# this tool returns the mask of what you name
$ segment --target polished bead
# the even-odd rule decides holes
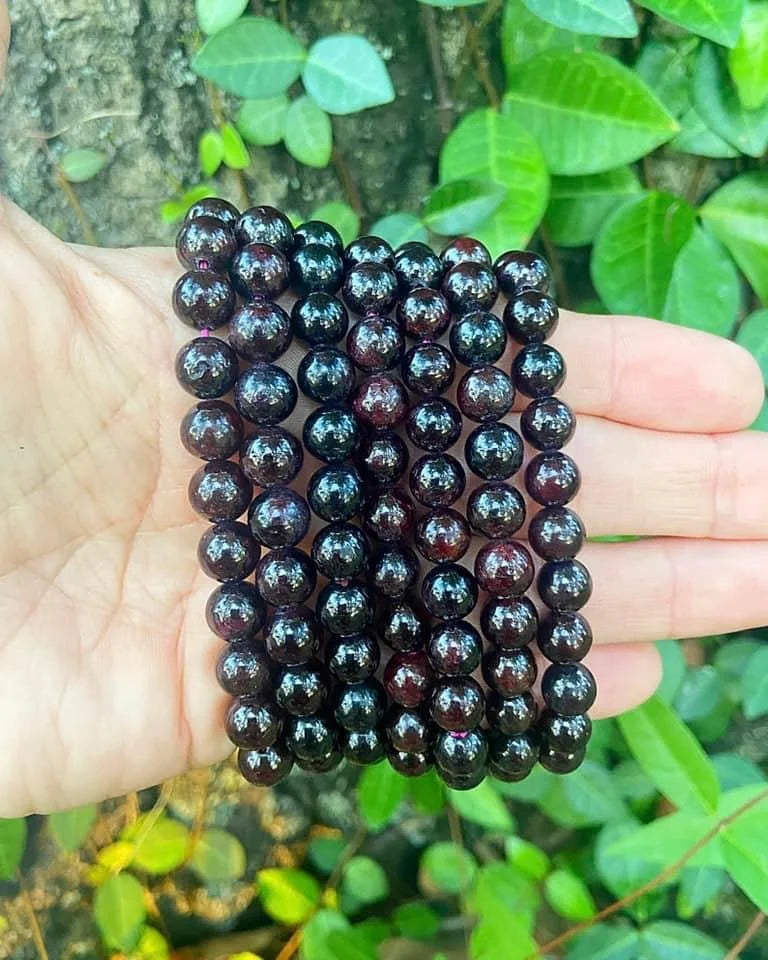
[[[467,519],[471,527],[475,532],[491,539],[509,538],[520,529],[524,522],[526,514],[524,497],[512,486],[502,482],[494,482],[480,485],[472,491],[467,502]]]
[[[227,277],[200,270],[193,270],[182,275],[175,283],[172,296],[172,306],[177,317],[184,323],[198,330],[210,329],[214,330],[227,323],[235,307],[236,299],[234,293]]]
[[[493,649],[483,656],[482,671],[487,686],[502,697],[507,698],[521,694],[531,689],[536,679],[537,674],[536,661],[528,646],[512,650]]]
[[[264,546],[271,548],[292,546],[301,542],[306,535],[309,527],[310,515],[306,501],[300,494],[288,487],[275,486],[267,489],[253,500],[248,513],[248,521],[254,537]]]
[[[387,758],[390,765],[395,771],[403,776],[411,778],[419,777],[428,772],[432,766],[432,760],[427,752],[412,752],[402,751],[391,748],[387,752]]]
[[[559,560],[573,558],[582,548],[585,537],[584,525],[577,514],[565,507],[550,507],[542,509],[533,516],[529,525],[528,536],[529,543],[538,556],[545,560]]]
[[[552,610],[569,612],[578,610],[586,604],[592,594],[592,579],[586,567],[577,559],[547,561],[540,570],[537,579],[537,588],[542,601]]]
[[[337,293],[343,278],[343,265],[340,255],[328,247],[320,244],[310,243],[294,251],[290,263],[290,285],[299,297],[305,297],[310,294],[320,292],[327,294]]]
[[[495,481],[508,479],[522,466],[524,449],[520,436],[512,427],[502,423],[490,423],[481,425],[470,434],[465,443],[465,459],[470,469],[482,479]]]
[[[349,332],[347,339],[347,354],[356,366],[365,373],[379,373],[394,368],[399,363],[402,356],[404,344],[402,335],[396,324],[384,316],[369,315],[357,323]]]
[[[243,304],[231,317],[229,332],[229,343],[239,356],[250,362],[275,360],[286,351],[292,340],[292,327],[289,315],[277,304],[268,300],[261,299]]]
[[[558,450],[572,438],[576,425],[574,413],[567,404],[555,397],[545,397],[531,402],[522,413],[520,422],[522,435],[529,444],[539,450],[546,451]]]
[[[316,572],[310,558],[303,552],[292,547],[284,547],[273,550],[261,559],[256,570],[256,586],[265,602],[273,606],[297,605],[303,602],[313,593],[316,583]]]
[[[313,348],[305,354],[300,363],[297,374],[297,380],[300,390],[311,399],[319,403],[336,403],[346,401],[355,387],[356,377],[353,364],[346,354],[334,347],[321,345]]]
[[[403,597],[406,593],[416,582],[419,571],[419,562],[414,551],[404,544],[395,543],[382,548],[374,557],[371,563],[370,578],[371,584],[380,596],[395,599]]]
[[[235,405],[244,418],[259,425],[275,425],[286,419],[294,409],[298,398],[296,384],[288,373],[275,365],[259,362],[248,368],[240,377],[235,385],[234,394]]]
[[[294,231],[290,220],[280,211],[274,207],[266,205],[258,205],[245,210],[238,218],[235,227],[235,235],[239,245],[245,245],[253,242],[268,244],[277,248],[286,256],[292,251],[294,240]]]
[[[364,731],[376,727],[381,721],[384,715],[385,703],[384,691],[379,683],[372,679],[361,683],[342,686],[337,689],[334,699],[334,715],[338,723],[345,729],[351,731]]]
[[[447,390],[452,384],[455,372],[455,362],[450,352],[443,346],[437,343],[424,342],[417,345],[409,350],[403,358],[401,368],[404,384],[414,393],[427,397],[435,397]]]
[[[510,377],[496,366],[484,366],[470,370],[462,377],[457,390],[457,403],[462,413],[471,420],[481,423],[500,420],[511,408],[514,401],[515,391]]]
[[[429,246],[419,241],[410,241],[397,248],[394,255],[394,272],[397,278],[402,295],[413,288],[424,287],[439,289],[441,283],[443,271],[442,263],[439,258]]]
[[[500,289],[508,299],[512,299],[526,290],[532,290],[545,294],[549,289],[551,281],[551,272],[549,266],[545,260],[537,254],[527,251],[507,251],[499,256],[494,263],[494,268]]]
[[[539,722],[539,728],[544,746],[567,753],[583,751],[586,747],[592,733],[592,723],[590,718],[585,714],[566,716],[547,710],[542,715]]]
[[[230,264],[237,248],[232,227],[213,216],[201,216],[194,219],[185,221],[178,232],[176,239],[176,250],[178,258],[182,265],[192,270],[208,270],[216,272],[226,271]]]
[[[392,270],[382,264],[374,262],[364,262],[349,269],[343,281],[342,295],[349,309],[358,314],[363,315],[371,313],[387,314],[395,304],[398,288],[398,281]]]
[[[511,736],[524,732],[532,728],[536,720],[537,712],[536,702],[533,695],[529,690],[518,695],[506,698],[493,691],[489,691],[486,697],[486,717],[491,728],[497,730],[504,735]]]
[[[348,270],[362,263],[374,263],[379,264],[391,270],[394,265],[394,251],[388,242],[377,236],[362,236],[348,244],[344,252],[343,258],[345,267]]]
[[[445,271],[449,270],[460,263],[474,263],[490,265],[491,261],[490,253],[483,243],[473,238],[464,236],[453,239],[442,251],[440,255]]]
[[[386,746],[381,734],[375,729],[356,731],[343,731],[341,739],[341,747],[344,757],[351,763],[364,766],[375,764],[383,759],[386,751]]]
[[[439,675],[454,676],[467,676],[473,673],[480,664],[482,652],[482,640],[476,629],[466,622],[459,621],[438,624],[431,632],[427,647],[428,656],[433,667]]]
[[[341,339],[347,332],[349,320],[347,310],[339,299],[325,292],[314,292],[296,301],[291,312],[291,318],[295,335],[300,339],[314,345],[330,345]]]
[[[243,432],[242,418],[230,404],[217,400],[205,400],[191,407],[181,422],[180,431],[181,442],[187,451],[195,456],[206,460],[227,459],[237,450],[241,443]]]
[[[404,421],[408,413],[408,395],[402,384],[391,376],[383,373],[369,375],[361,382],[353,395],[352,406],[359,420],[370,429],[375,431],[392,430]]]
[[[328,695],[328,686],[323,668],[314,661],[307,664],[294,665],[283,668],[277,680],[275,688],[275,697],[279,706],[293,716],[308,716],[317,713],[324,705]]]
[[[203,571],[207,575],[222,582],[245,579],[255,568],[260,554],[260,547],[251,534],[249,529],[243,522],[226,520],[212,525],[204,533],[199,542],[197,550],[198,560]]]
[[[335,636],[349,636],[365,632],[372,624],[375,610],[372,594],[367,586],[357,583],[341,585],[332,583],[323,588],[317,598],[316,611],[319,621],[327,631]]]
[[[490,598],[481,611],[481,628],[486,639],[499,648],[508,650],[525,646],[532,642],[536,636],[538,624],[538,614],[532,601],[526,597],[511,597],[507,598]]]
[[[413,507],[408,495],[397,489],[384,489],[375,493],[366,505],[363,516],[363,525],[367,532],[380,541],[404,541],[410,533],[413,523]]]
[[[435,762],[441,775],[463,778],[462,785],[475,777],[484,778],[488,753],[488,748],[485,731],[478,729],[464,731],[442,732],[437,735],[433,749]]]
[[[471,262],[462,262],[449,270],[444,277],[441,289],[452,311],[460,315],[481,310],[489,310],[495,302],[498,292],[498,287],[494,273],[490,265]]]
[[[413,444],[421,449],[434,453],[444,452],[458,440],[462,429],[462,417],[456,406],[442,398],[422,400],[410,410],[406,422],[406,431]]]
[[[429,710],[431,718],[441,729],[451,731],[465,731],[477,727],[483,719],[484,709],[484,696],[481,688],[477,681],[470,677],[450,677],[438,679],[433,685],[429,697]]]
[[[255,696],[264,692],[270,685],[270,666],[263,653],[246,640],[229,644],[221,651],[217,661],[216,674],[219,685],[227,692],[234,696],[251,695]]]
[[[554,395],[562,386],[566,377],[566,366],[562,353],[545,343],[532,343],[523,347],[515,357],[512,367],[512,377],[518,391],[528,397],[537,398]]]
[[[533,291],[526,291],[506,304],[503,313],[503,318],[510,336],[517,342],[521,344],[539,343],[549,338],[557,327],[559,314],[555,303],[549,296]]]
[[[319,645],[319,635],[313,611],[305,606],[288,606],[275,609],[267,624],[264,634],[265,648],[272,659],[281,665],[294,665],[308,662],[316,655]]]
[[[476,604],[478,595],[477,583],[470,572],[457,564],[442,564],[429,571],[422,582],[421,591],[422,599],[429,612],[435,617],[442,620],[462,619],[470,613]]]
[[[582,660],[591,649],[593,637],[591,627],[587,621],[581,614],[573,612],[563,612],[559,613],[550,613],[541,620],[538,631],[538,647],[549,660],[556,662],[572,662]]]
[[[329,248],[339,255],[343,253],[344,245],[341,237],[337,230],[330,224],[324,221],[316,220],[309,220],[297,227],[294,232],[294,245],[297,250],[311,244],[318,244]]]
[[[225,719],[225,732],[232,743],[240,747],[263,749],[275,743],[282,731],[284,720],[284,713],[267,700],[250,698],[237,698],[230,706]]]
[[[448,454],[425,455],[412,465],[409,477],[409,487],[414,497],[421,503],[429,507],[449,506],[459,499],[465,489],[466,481],[464,469],[457,459]]]
[[[417,707],[425,700],[434,676],[431,665],[424,650],[415,652],[394,654],[388,662],[384,672],[384,687],[392,701],[404,707],[411,708]]]
[[[221,198],[210,196],[197,201],[187,210],[184,220],[188,221],[203,217],[212,217],[231,227],[235,225],[239,216],[237,208],[229,202]]]
[[[514,540],[494,540],[485,545],[475,557],[474,569],[478,587],[494,597],[522,596],[533,582],[534,572],[533,562],[529,552],[523,544]]]
[[[394,704],[389,710],[385,718],[385,728],[387,736],[394,749],[399,751],[414,752],[425,752],[429,751],[435,732],[434,728],[421,710],[411,709]]]
[[[396,650],[404,652],[408,652],[419,649],[423,646],[426,635],[426,614],[409,603],[399,601],[386,606],[379,620],[378,627],[378,634],[387,645]]]
[[[596,696],[596,687],[593,675],[583,663],[553,663],[544,671],[541,687],[543,699],[548,709],[565,716],[573,716],[586,713],[593,706]]]
[[[303,450],[301,445],[292,434],[280,427],[268,426],[259,428],[242,445],[240,464],[245,474],[261,487],[283,484],[288,484],[298,474],[303,462]]]
[[[296,765],[301,769],[305,771],[317,774],[322,774],[327,773],[335,769],[342,761],[343,757],[339,748],[333,748],[326,754],[316,760],[307,760],[297,757],[295,759]]]
[[[307,496],[310,507],[317,516],[328,522],[348,521],[362,508],[364,491],[362,481],[355,468],[345,465],[334,464],[319,468],[312,475],[309,481]]]
[[[367,571],[369,550],[366,537],[359,527],[344,522],[324,527],[318,532],[313,541],[311,555],[319,573],[331,581],[346,581],[363,575]]]
[[[506,330],[501,320],[493,314],[485,311],[476,311],[459,318],[451,328],[449,339],[451,349],[457,361],[469,367],[483,366],[496,363],[503,356],[506,346]]]
[[[466,553],[471,541],[471,534],[468,524],[461,514],[449,508],[436,508],[422,516],[417,522],[414,533],[415,546],[425,559],[434,563],[455,563]]]
[[[505,735],[497,731],[492,730],[489,734],[489,771],[496,779],[506,782],[517,782],[528,776],[538,760],[539,745],[537,736],[531,731],[510,736]]]
[[[559,451],[551,451],[536,455],[527,466],[525,474],[525,482],[527,491],[533,500],[544,506],[560,506],[569,503],[579,491],[581,482],[579,470],[574,461],[566,454]]]
[[[285,742],[297,760],[313,762],[326,758],[336,748],[338,741],[338,728],[331,718],[322,714],[289,718],[285,730]]]
[[[238,465],[228,460],[215,460],[204,464],[193,474],[188,485],[188,496],[190,504],[197,513],[210,521],[235,520],[248,508],[253,492],[252,483],[245,475]]]
[[[177,354],[175,361],[175,372],[177,380],[185,391],[200,399],[213,399],[222,396],[231,390],[237,378],[238,372],[237,357],[226,342],[215,337],[209,336],[196,338],[184,345]]]
[[[215,589],[208,598],[205,614],[207,623],[212,632],[223,639],[231,642],[250,639],[262,629],[266,618],[266,608],[254,585],[248,582],[235,582],[223,584]]]
[[[277,743],[263,750],[239,749],[237,759],[238,767],[245,780],[257,786],[268,787],[274,786],[285,778],[291,771],[293,764],[292,754],[283,743]]]
[[[417,287],[406,294],[398,304],[397,311],[398,322],[406,335],[414,339],[430,341],[439,339],[448,328],[451,320],[451,312],[445,297],[437,290],[426,287]]]
[[[327,665],[332,674],[340,681],[347,683],[357,683],[368,679],[374,675],[379,665],[380,659],[379,647],[375,639],[369,634],[358,634],[348,636],[336,637],[329,641],[327,653]]]
[[[289,280],[288,263],[285,257],[276,247],[261,243],[251,243],[241,248],[234,256],[231,269],[231,275],[234,288],[240,295],[247,299],[262,297],[275,300],[286,290]]]
[[[573,772],[583,763],[585,756],[585,750],[567,751],[558,750],[544,743],[539,754],[539,762],[544,769],[554,774],[565,774]]]
[[[385,486],[396,483],[402,476],[407,468],[409,460],[409,452],[406,444],[396,433],[385,432],[371,435],[362,441],[356,462],[364,479],[375,486]]]
[[[303,441],[305,449],[316,458],[327,463],[339,463],[352,457],[360,444],[360,428],[356,417],[351,409],[340,406],[324,406],[313,411],[306,419],[303,428]]]

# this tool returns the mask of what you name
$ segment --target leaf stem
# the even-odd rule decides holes
[[[332,158],[337,175],[348,203],[361,218],[364,214],[363,205],[359,191],[350,171],[343,154],[339,147],[334,143],[332,154]]]
[[[434,8],[425,4],[419,4],[419,11],[425,36],[437,101],[438,118],[442,132],[447,133],[453,121],[453,106],[442,60],[441,39],[437,19]]]
[[[453,844],[462,850],[466,849],[459,815],[449,798],[446,805],[446,813],[450,836]],[[467,913],[463,892],[468,885],[468,877],[464,858],[462,858],[460,867],[462,886],[462,892],[458,897],[460,912],[465,918]],[[469,930],[465,925],[463,932],[466,956],[470,956]]]
[[[747,929],[737,942],[728,952],[725,956],[723,960],[738,960],[743,950],[750,942],[758,932],[766,918],[766,914],[762,911],[758,911]]]
[[[291,936],[280,951],[275,960],[290,960],[297,952],[300,946],[303,935],[303,927],[298,927]]]
[[[480,47],[478,26],[472,21],[464,8],[460,8],[459,12],[466,31],[467,44],[474,60],[478,80],[483,88],[489,102],[494,109],[498,109],[501,103],[499,95],[491,78],[487,58],[484,50]]]
[[[42,932],[32,900],[28,890],[24,882],[22,874],[19,871],[18,880],[23,901],[29,916],[30,930],[37,951],[41,960],[49,960],[49,956],[47,951]]]
[[[96,246],[98,242],[93,227],[88,219],[77,195],[53,156],[51,149],[46,139],[40,138],[40,142],[54,171],[54,179],[64,194],[79,223],[83,238],[89,245]]]
[[[552,240],[547,227],[543,222],[539,226],[538,231],[552,269],[558,300],[567,308],[571,308],[571,299],[566,275],[557,249]]]

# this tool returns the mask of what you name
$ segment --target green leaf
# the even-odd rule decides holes
[[[738,150],[708,127],[696,109],[692,106],[680,119],[680,132],[668,145],[671,150],[711,158],[733,158],[739,155]]]
[[[387,241],[394,248],[411,241],[428,242],[428,232],[418,217],[405,213],[394,213],[380,218],[371,226],[370,233]]]
[[[562,869],[556,869],[546,879],[544,887],[547,901],[554,911],[566,919],[574,921],[581,921],[589,919],[596,913],[596,906],[589,890],[585,883],[575,874],[568,870]]]
[[[737,40],[744,8],[744,0],[638,0],[639,5],[692,32],[726,46],[733,46]]]
[[[128,953],[137,946],[146,916],[143,888],[137,879],[128,873],[120,873],[107,879],[96,891],[94,902],[94,917],[106,947]]]
[[[333,952],[334,960],[377,960],[378,952],[376,944],[371,943],[365,933],[356,927],[343,931],[337,930],[330,933],[327,940],[328,946]]]
[[[468,897],[469,906],[478,914],[486,919],[495,914],[507,919],[513,913],[526,919],[526,924],[532,928],[534,916],[541,903],[541,896],[536,886],[529,877],[509,864],[493,861],[481,867],[477,874],[474,885]]]
[[[671,702],[679,689],[686,671],[685,659],[681,644],[675,640],[658,640],[656,646],[662,658],[663,675],[661,683],[655,694],[666,702]]]
[[[697,59],[693,87],[693,97],[694,105],[708,127],[742,153],[759,158],[768,147],[768,108],[757,110],[748,110],[743,107],[729,75],[724,57],[711,44],[703,44]]]
[[[307,920],[319,902],[321,894],[320,884],[312,875],[294,868],[268,868],[259,871],[257,875],[258,892],[263,908],[268,915],[278,922],[288,926],[297,926]]]
[[[728,54],[728,66],[742,105],[747,109],[757,109],[763,106],[768,99],[768,5],[764,2],[751,2],[747,5],[741,25],[741,31],[737,44]]]
[[[695,211],[681,198],[658,192],[649,192],[634,199],[627,200],[604,224],[594,246],[591,265],[593,281],[603,302],[613,312],[645,315],[660,318],[664,310],[676,258],[691,236],[695,221]]]
[[[546,853],[534,844],[514,835],[506,838],[505,843],[505,854],[508,862],[522,872],[536,880],[542,880],[550,869],[550,860]]]
[[[430,6],[445,8],[450,8],[474,5],[485,2],[485,0],[420,0],[418,1]]]
[[[734,263],[716,238],[706,230],[695,226],[689,239],[676,258],[661,319],[666,321],[723,336],[731,336],[738,318],[741,306],[741,282]]]
[[[726,638],[724,643],[716,652],[713,659],[713,664],[718,671],[728,678],[741,681],[747,663],[752,654],[763,645],[761,640],[749,635],[742,635],[737,639]],[[747,321],[742,322],[742,330]],[[768,311],[765,318],[768,319]]]
[[[14,819],[0,819],[0,879],[9,879],[13,878],[21,862],[26,844],[27,834],[27,823],[22,817]]]
[[[712,195],[701,210],[701,215],[705,223],[729,251],[763,302],[768,302],[768,173],[753,172],[741,175],[729,181]]]
[[[209,177],[215,174],[220,167],[224,154],[224,147],[221,135],[215,130],[206,130],[201,135],[198,141],[198,165],[203,176]]]
[[[246,98],[269,98],[285,92],[299,76],[306,58],[306,51],[298,40],[287,30],[273,20],[259,17],[244,16],[208,39],[194,58],[191,65],[196,73],[230,92]]]
[[[309,842],[307,853],[314,866],[323,874],[329,875],[333,870],[345,849],[347,844],[343,837],[338,835],[324,836],[314,836]]]
[[[201,832],[190,861],[190,865],[204,883],[230,883],[242,877],[245,871],[246,863],[245,851],[239,839],[225,830],[212,828]]]
[[[448,236],[471,232],[499,206],[506,194],[506,188],[489,180],[467,179],[451,181],[436,187],[427,199],[424,208],[423,221],[433,232]]]
[[[728,875],[721,867],[694,867],[684,869],[681,874],[679,887],[676,898],[676,912],[681,919],[690,919],[710,904],[714,902],[721,892]]]
[[[477,786],[467,791],[448,790],[450,803],[463,819],[476,823],[490,831],[506,833],[512,832],[515,826],[513,818],[499,795],[491,786],[487,779]]]
[[[593,49],[600,43],[601,37],[578,34],[544,22],[525,7],[524,0],[506,0],[503,15],[501,36],[502,56],[506,70],[546,50],[562,49],[578,52],[587,49]]]
[[[307,92],[321,108],[329,113],[343,115],[391,102],[396,97],[386,66],[377,51],[365,37],[352,34],[337,34],[324,37],[316,42],[311,48],[303,72],[303,82]]]
[[[702,839],[715,824],[715,819],[699,814],[692,814],[686,811],[678,811],[631,830],[626,829],[611,836],[605,848],[605,855],[616,861],[638,861],[653,865],[654,871],[670,865]],[[719,865],[721,861],[716,840],[707,843],[701,852],[696,854],[694,865]]]
[[[349,929],[349,921],[338,911],[326,909],[320,909],[312,916],[303,928],[299,954],[300,960],[337,960],[337,956],[328,944],[328,939],[331,933]]]
[[[710,758],[716,771],[722,792],[754,784],[764,783],[766,778],[762,771],[754,762],[743,756],[727,752],[712,754]]]
[[[348,861],[343,874],[343,890],[353,895],[357,901],[363,904],[373,903],[386,899],[389,893],[389,883],[386,873],[379,863],[367,856],[355,856]]]
[[[551,240],[559,246],[576,247],[592,243],[606,218],[623,203],[625,199],[638,193],[641,188],[638,178],[632,169],[626,166],[602,173],[573,177],[554,177],[551,184],[549,205],[545,218]]]
[[[139,868],[149,873],[159,875],[168,873],[179,867],[185,860],[188,852],[190,837],[189,829],[183,824],[166,816],[155,817],[151,814],[144,814],[122,832],[120,839],[134,843],[133,863]]]
[[[708,717],[718,706],[725,696],[725,688],[722,678],[712,665],[704,665],[700,667],[693,667],[688,670],[675,700],[674,707],[680,717],[684,722],[689,723]]]
[[[103,152],[89,148],[70,150],[61,156],[58,163],[59,168],[66,179],[71,182],[80,183],[91,179],[101,171],[106,163],[107,157]]]
[[[360,229],[360,217],[348,204],[337,201],[330,201],[316,208],[311,215],[311,219],[317,219],[329,223],[336,228],[345,244],[348,244],[357,237]]]
[[[629,747],[641,766],[663,794],[678,807],[709,814],[716,810],[719,797],[719,788],[714,769],[697,740],[671,708],[657,697],[652,697],[641,706],[618,717],[618,724]]]
[[[144,925],[135,950],[129,954],[127,960],[169,960],[170,952],[169,944],[159,931],[152,927]],[[237,956],[231,956],[228,960],[237,960]],[[248,960],[248,955],[243,959]],[[250,957],[255,957],[251,953]]]
[[[211,35],[218,32],[228,26],[240,17],[248,6],[248,0],[196,0],[195,7],[198,20],[201,30],[205,33]]]
[[[634,759],[627,758],[615,766],[612,770],[612,776],[622,796],[629,801],[645,805],[654,800],[657,794],[656,788]]]
[[[404,799],[408,784],[407,780],[399,774],[387,763],[381,763],[366,768],[358,780],[357,788],[360,813],[367,826],[373,830],[379,830],[392,819]]]
[[[333,135],[330,118],[312,99],[305,95],[293,101],[288,109],[285,122],[284,142],[289,153],[298,161],[308,166],[319,168],[327,166],[331,158],[332,152]]]
[[[543,20],[554,25],[574,32],[611,37],[635,37],[638,33],[638,28],[630,6],[627,0],[524,0],[526,7]]]
[[[602,172],[637,159],[672,137],[679,130],[675,120],[638,76],[612,58],[596,52],[573,54],[561,50],[543,53],[511,70],[504,107],[538,140],[552,174],[572,175]]]
[[[632,838],[641,830],[636,821],[627,821],[606,825],[600,832],[595,843],[594,856],[596,872],[603,885],[615,896],[622,897],[648,881],[658,873],[658,868],[654,862],[640,857],[631,845]]]
[[[393,914],[393,920],[401,935],[411,939],[431,941],[436,935],[440,927],[440,916],[424,903],[417,902],[403,904],[397,907]]]
[[[658,920],[644,927],[640,933],[641,957],[645,960],[722,960],[725,952],[723,947],[710,937],[698,930],[685,924],[672,921]]]
[[[572,941],[567,953],[567,960],[638,960],[638,934],[635,929],[623,923],[613,925],[599,924],[585,931]]]
[[[437,842],[428,847],[421,856],[420,871],[424,880],[423,885],[446,894],[455,894],[467,889],[473,882],[477,869],[477,863],[473,855],[465,849],[449,842]]]
[[[50,814],[48,820],[50,830],[61,848],[70,853],[76,851],[89,832],[97,816],[97,808],[94,803],[79,807]]]
[[[570,807],[583,818],[582,822],[596,824],[620,820],[627,816],[627,811],[609,771],[604,767],[594,761],[587,759],[576,772],[560,781],[565,799]]]
[[[506,188],[506,195],[490,217],[472,228],[473,236],[482,241],[495,257],[511,247],[525,247],[544,214],[549,190],[549,178],[542,152],[530,133],[512,118],[490,109],[479,109],[464,116],[444,142],[440,156],[440,182],[477,178],[494,182]]]
[[[676,45],[652,40],[644,44],[634,64],[634,70],[650,88],[673,116],[678,117],[690,107],[691,101],[689,89],[689,60],[692,49],[698,45],[696,40],[690,40]]]
[[[233,124],[226,123],[221,126],[221,134],[223,149],[223,162],[229,169],[242,170],[248,167],[251,159],[247,148],[237,128]]]
[[[256,145],[265,146],[277,144],[282,140],[285,132],[286,117],[290,101],[284,93],[277,96],[261,100],[245,100],[242,104],[237,116],[236,122],[239,132],[245,140]]]
[[[748,897],[764,912],[768,909],[768,791],[764,784],[740,788],[725,795],[719,813],[725,817],[753,798],[760,798],[757,803],[720,830],[720,839],[723,861],[731,877]]]
[[[751,353],[760,366],[766,383],[768,385],[768,309],[763,309],[755,312],[746,317],[740,326],[736,336],[736,341]]]
[[[746,667],[742,685],[744,713],[747,719],[754,719],[765,715],[768,711],[768,646],[764,646],[753,654]]]

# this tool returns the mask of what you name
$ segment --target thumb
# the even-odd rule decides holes
[[[5,0],[0,0],[0,91],[2,91],[4,85],[3,80],[7,56],[7,51],[10,39],[10,21],[7,6]]]

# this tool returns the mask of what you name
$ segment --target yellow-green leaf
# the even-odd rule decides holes
[[[106,162],[106,156],[103,152],[89,148],[70,150],[59,159],[59,167],[63,174],[70,182],[79,183],[87,181],[97,175],[103,168]]]
[[[22,858],[26,844],[27,832],[26,821],[22,818],[14,819],[0,819],[0,879],[9,879],[14,876]]]
[[[189,830],[184,824],[165,816],[155,817],[151,814],[144,814],[123,831],[122,838],[132,843],[134,847],[133,862],[138,868],[157,875],[169,873],[179,867],[184,861],[187,855],[190,838]]]
[[[334,226],[341,236],[344,243],[348,244],[357,237],[360,229],[360,217],[348,204],[338,201],[332,201],[321,205],[312,212],[310,219],[324,221]]]
[[[221,128],[221,134],[223,149],[223,163],[231,169],[240,170],[247,168],[250,163],[250,156],[241,136],[236,127],[226,122]]]
[[[267,914],[277,921],[288,926],[297,926],[308,919],[319,902],[321,893],[320,887],[316,879],[306,872],[291,868],[269,868],[259,871],[257,876],[258,892],[263,908]]]
[[[291,155],[300,162],[308,166],[320,168],[327,166],[331,158],[333,137],[331,122],[329,115],[305,94],[293,101],[289,108],[286,116],[284,138],[285,145]]]
[[[202,831],[190,860],[190,865],[205,883],[224,883],[236,881],[244,875],[246,864],[246,854],[241,842],[232,834],[217,827]]]
[[[121,873],[108,879],[97,889],[94,902],[94,916],[106,947],[128,953],[137,946],[146,916],[143,888],[136,878],[126,873]]]
[[[220,167],[224,154],[224,145],[221,135],[213,130],[206,130],[201,135],[198,142],[198,166],[204,177],[212,176]]]
[[[729,53],[728,58],[729,69],[737,89],[741,103],[748,109],[757,109],[763,106],[768,99],[768,3],[761,1],[748,3],[742,22],[740,35],[736,45]]]
[[[88,833],[97,816],[97,808],[94,803],[68,810],[57,812],[49,815],[48,822],[53,835],[64,851],[71,852],[77,850],[83,840]]]
[[[265,146],[277,144],[284,138],[286,116],[290,102],[286,94],[281,94],[275,97],[261,100],[245,100],[238,113],[236,122],[239,132],[245,140],[256,145]]]

